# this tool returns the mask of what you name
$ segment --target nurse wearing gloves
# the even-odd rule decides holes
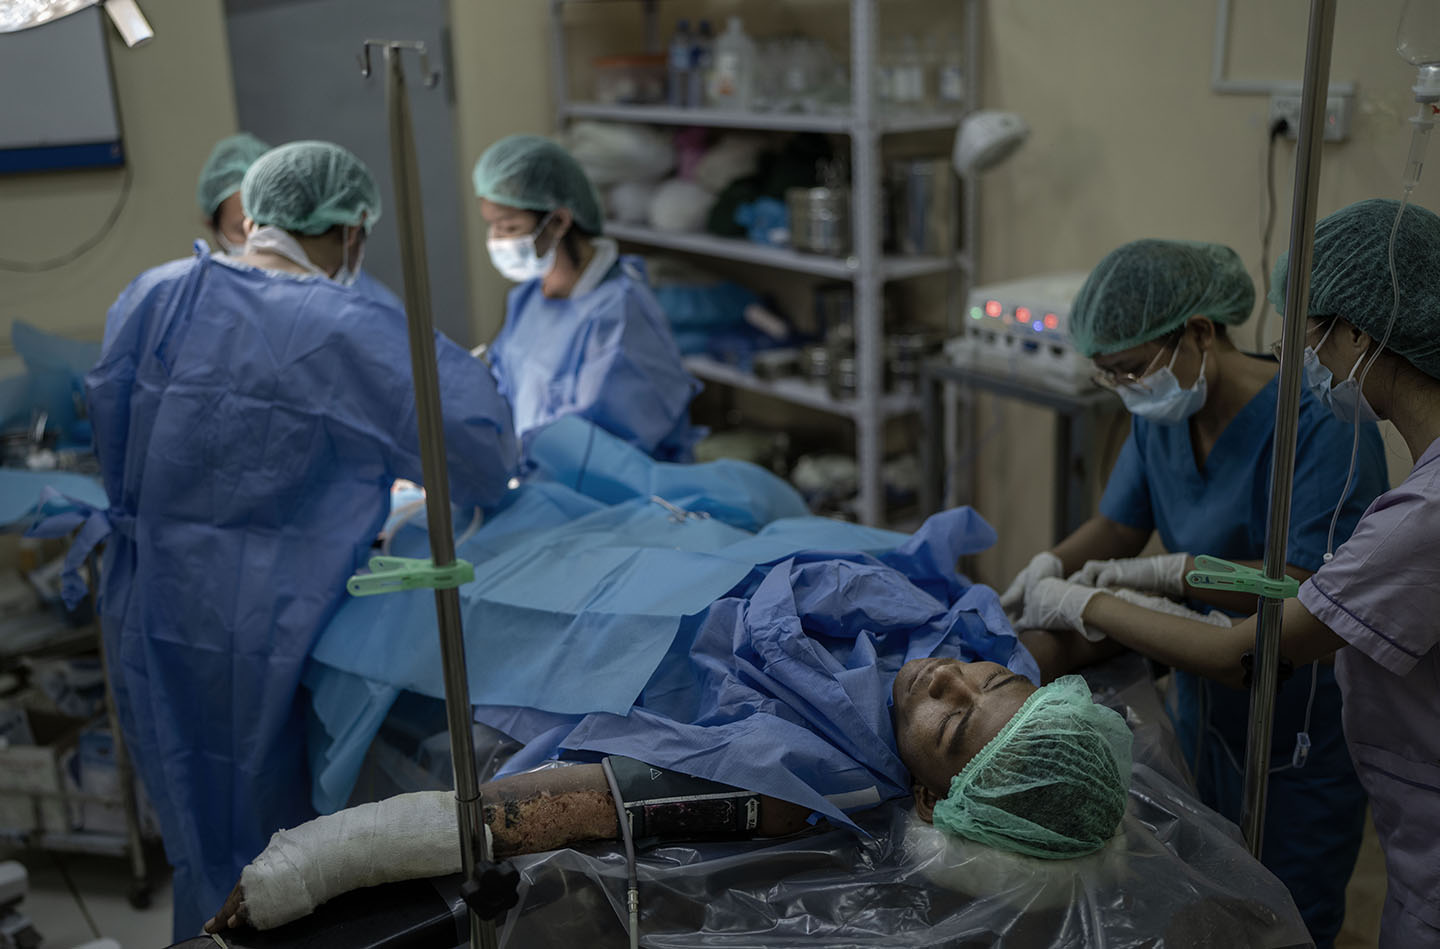
[[[345,580],[364,564],[389,509],[389,487],[396,478],[422,478],[404,315],[336,282],[355,261],[354,246],[382,212],[375,183],[358,158],[335,145],[311,141],[274,148],[248,169],[242,188],[249,235],[246,255],[236,258],[202,252],[147,271],[124,290],[108,313],[102,355],[85,382],[109,508],[89,523],[81,538],[93,545],[107,534],[99,608],[122,731],[159,820],[167,856],[175,869],[175,936],[193,935],[274,831],[312,818],[300,675],[314,640],[346,596]],[[483,364],[437,333],[437,355],[453,496],[463,506],[490,508],[501,500],[517,462],[509,411]]]
[[[197,200],[213,238],[225,255],[240,257],[246,250],[245,212],[242,205],[241,186],[245,174],[253,163],[272,147],[249,133],[240,133],[221,140],[214,148],[202,169],[197,185]],[[356,252],[356,258],[341,282],[353,286],[356,291],[383,305],[403,309],[401,302],[390,289],[361,269],[364,251],[362,241]]]
[[[1344,733],[1369,799],[1388,867],[1388,894],[1382,921],[1381,946],[1399,949],[1440,946],[1440,350],[1440,217],[1420,207],[1407,207],[1394,240],[1400,300],[1395,301],[1387,256],[1397,202],[1372,199],[1343,209],[1317,224],[1305,354],[1307,388],[1342,420],[1388,418],[1404,438],[1414,468],[1401,485],[1377,498],[1344,541],[1285,604],[1280,655],[1296,667],[1332,656],[1343,701]],[[1189,673],[1238,686],[1242,678],[1241,657],[1255,646],[1254,619],[1224,630],[1155,613],[1076,583],[1049,578],[1031,585],[1022,622],[1099,633]],[[1271,790],[1265,841],[1297,839],[1309,847],[1308,829],[1295,823],[1294,797],[1277,798]],[[1271,300],[1283,308],[1289,260],[1280,258]],[[1343,477],[1351,451],[1346,444],[1328,454],[1324,464]],[[1273,734],[1276,748],[1284,752],[1289,742],[1281,712]]]
[[[1183,578],[1195,553],[1257,564],[1263,555],[1278,378],[1277,363],[1243,353],[1229,340],[1225,326],[1244,322],[1254,305],[1254,287],[1237,253],[1221,245],[1145,239],[1121,246],[1102,260],[1085,282],[1072,309],[1071,332],[1078,349],[1095,360],[1099,381],[1118,392],[1133,416],[1132,429],[1106,487],[1098,514],[1050,551],[1038,554],[1001,597],[1007,611],[1031,613],[1030,590],[1041,579],[1068,577],[1191,601],[1192,606],[1246,615],[1254,610],[1254,598],[1189,588]],[[1318,945],[1331,945],[1343,922],[1345,892],[1363,832],[1365,796],[1355,775],[1341,732],[1339,690],[1327,665],[1312,675],[1295,675],[1278,694],[1276,734],[1293,736],[1307,728],[1314,746],[1303,769],[1290,767],[1294,740],[1276,741],[1272,769],[1271,812],[1287,816],[1266,834],[1263,862],[1288,886]],[[1171,711],[1202,800],[1236,822],[1240,817],[1249,694],[1182,671],[1176,673]],[[1343,493],[1354,428],[1331,415],[1317,398],[1306,397],[1301,404],[1289,555],[1290,573],[1302,579],[1321,566],[1334,511]],[[1372,421],[1361,425],[1357,476],[1341,510],[1335,538],[1347,538],[1368,503],[1388,486],[1382,442]],[[1156,531],[1169,555],[1109,563],[1138,555]],[[1070,645],[1072,659],[1105,650],[1077,639]]]
[[[574,158],[556,143],[542,137],[517,135],[503,139],[486,150],[474,167],[473,182],[488,229],[488,247],[492,263],[503,276],[519,284],[509,295],[505,324],[488,353],[499,389],[513,405],[517,433],[522,437],[563,415],[578,415],[662,461],[690,461],[701,431],[689,425],[688,406],[701,385],[687,373],[665,316],[649,288],[640,258],[619,256],[615,241],[602,237],[602,209],[597,193]]]

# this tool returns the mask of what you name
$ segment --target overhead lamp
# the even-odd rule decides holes
[[[101,3],[127,46],[132,48],[144,44],[153,38],[153,31],[134,0],[0,0],[0,33],[15,32],[38,26]]]
[[[974,175],[1000,164],[1021,146],[1030,133],[1030,127],[1020,115],[1010,112],[987,110],[972,113],[963,120],[957,133],[952,158],[955,169],[962,176]]]

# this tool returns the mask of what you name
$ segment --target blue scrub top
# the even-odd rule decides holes
[[[1157,530],[1167,551],[1210,555],[1232,560],[1256,560],[1264,557],[1278,381],[1278,374],[1242,409],[1218,438],[1202,468],[1197,468],[1188,424],[1157,425],[1137,416],[1101,499],[1100,512],[1113,521],[1143,531]],[[1323,562],[1331,518],[1345,484],[1355,428],[1340,421],[1306,390],[1301,398],[1287,563],[1313,571]],[[1383,443],[1376,424],[1361,425],[1356,474],[1336,529],[1336,548],[1348,537],[1369,503],[1389,487]]]
[[[1203,466],[1197,467],[1188,424],[1161,426],[1136,417],[1101,503],[1102,515],[1143,531],[1158,530],[1166,550],[1254,561],[1264,556],[1278,380],[1272,378],[1221,433]],[[1353,771],[1340,720],[1341,696],[1331,667],[1322,664],[1314,671],[1314,700],[1311,704],[1312,669],[1302,667],[1277,690],[1273,728],[1269,814],[1284,816],[1266,823],[1262,861],[1288,886],[1318,946],[1330,946],[1343,920],[1344,894],[1364,828],[1365,795]],[[1230,689],[1177,669],[1171,709],[1185,757],[1194,769],[1201,800],[1232,820],[1240,820],[1245,746],[1248,732],[1249,690]],[[1331,519],[1345,483],[1355,432],[1306,391],[1301,398],[1287,563],[1314,571],[1322,565]],[[1349,537],[1367,506],[1389,487],[1383,444],[1376,424],[1361,425],[1356,475],[1336,526],[1336,548]],[[1308,726],[1312,747],[1304,769],[1290,767],[1297,734]]]

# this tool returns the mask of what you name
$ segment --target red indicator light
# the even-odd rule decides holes
[[[1019,323],[1026,324],[1030,322],[1032,314],[1028,308],[1022,307],[1017,307],[1015,311],[1015,318]]]
[[[1052,330],[1058,328],[1059,324],[1059,319],[1057,315],[1053,313],[1047,313],[1044,318],[1044,323],[1045,327]]]
[[[986,301],[985,308],[985,312],[987,316],[994,318],[1000,317],[1003,310],[1002,304],[998,301],[994,300]]]

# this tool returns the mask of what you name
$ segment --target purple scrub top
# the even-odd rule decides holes
[[[1336,675],[1343,694],[1343,727],[1357,771],[1371,799],[1374,821],[1386,855],[1389,888],[1382,926],[1382,946],[1440,946],[1440,456],[1440,454],[1440,439],[1427,448],[1404,483],[1374,501],[1333,559],[1301,586],[1299,601],[1349,645],[1336,654]]]

